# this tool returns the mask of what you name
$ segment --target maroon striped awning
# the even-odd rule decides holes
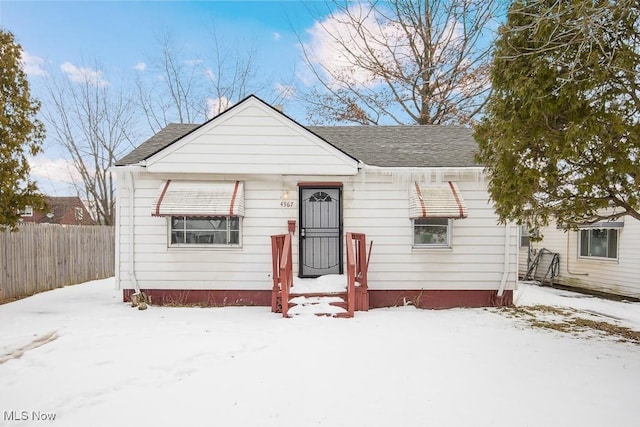
[[[240,181],[178,181],[168,180],[161,187],[152,208],[152,216],[244,216],[244,183]]]
[[[450,181],[439,184],[420,184],[416,181],[412,186],[410,196],[410,218],[466,218],[468,214],[468,209],[456,184]]]

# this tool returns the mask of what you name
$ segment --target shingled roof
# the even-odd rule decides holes
[[[457,126],[428,125],[424,126],[337,126],[309,127],[308,129],[343,151],[368,165],[386,167],[459,167],[480,166],[473,157],[477,149],[477,144],[473,138],[471,129]]]
[[[432,125],[420,126],[326,126],[308,127],[306,128],[337,148],[368,165],[384,167],[464,167],[481,166],[474,160],[474,155],[477,150],[477,144],[473,138],[471,129],[457,126]],[[146,159],[170,145],[200,126],[193,124],[170,124],[117,162],[117,166],[134,164]]]

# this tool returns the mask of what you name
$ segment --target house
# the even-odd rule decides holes
[[[46,196],[45,198],[49,208],[45,211],[35,211],[31,206],[27,206],[24,210],[20,212],[21,218],[21,222],[28,223],[74,225],[96,225],[85,205],[78,196],[60,197]]]
[[[296,278],[343,276],[350,269],[349,256],[354,248],[344,243],[346,236],[358,241],[359,273],[366,267],[367,282],[356,310],[411,304],[424,308],[475,307],[510,303],[517,279],[518,229],[510,224],[500,226],[489,199],[482,166],[474,161],[476,146],[470,129],[450,126],[388,126],[305,127],[254,96],[250,96],[202,125],[170,124],[117,162],[116,279],[126,301],[138,290],[144,290],[154,303],[273,306],[279,286],[280,251],[287,235],[291,243],[290,268]]]
[[[529,232],[524,226],[521,231],[520,256],[520,276],[545,282],[595,292],[635,298],[640,298],[640,221],[630,217],[624,217],[611,221],[604,221],[586,225],[577,231],[564,231],[554,226],[546,227],[540,230],[543,240],[534,242],[528,238]]]

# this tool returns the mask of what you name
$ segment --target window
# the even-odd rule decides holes
[[[234,216],[217,216],[201,217],[179,216],[172,216],[170,220],[171,236],[171,245],[228,245],[239,246],[240,242],[240,217]]]
[[[20,216],[25,217],[32,217],[33,215],[33,210],[32,206],[25,206],[25,208],[24,209],[19,211]]]
[[[75,207],[74,210],[75,221],[82,221],[84,216],[84,213],[82,208],[80,207]]]
[[[520,226],[520,247],[529,247],[530,245],[531,237],[538,237],[538,234],[536,229],[531,229],[525,224],[524,224]]]
[[[417,218],[413,220],[414,238],[414,246],[419,247],[451,247],[451,219],[445,218]]]
[[[579,247],[579,253],[581,257],[591,257],[617,259],[618,243],[618,229],[586,229],[584,230],[580,230]]]
[[[310,202],[331,202],[332,200],[331,196],[325,192],[315,192],[309,199]]]

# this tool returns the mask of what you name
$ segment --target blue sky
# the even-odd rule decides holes
[[[253,91],[267,102],[282,104],[286,114],[303,124],[308,124],[307,113],[302,102],[282,93],[301,93],[318,83],[314,75],[307,71],[301,56],[300,40],[313,52],[315,62],[325,69],[331,69],[348,78],[348,83],[375,91],[380,81],[365,70],[351,70],[333,36],[337,33],[343,40],[352,40],[352,28],[335,18],[328,18],[324,1],[126,1],[0,0],[0,27],[12,32],[23,48],[23,63],[29,79],[33,96],[43,101],[43,111],[48,107],[45,82],[59,78],[72,84],[94,82],[96,86],[127,87],[136,101],[134,80],[143,80],[146,93],[158,94],[154,90],[163,77],[153,67],[153,59],[160,55],[162,46],[159,40],[162,34],[171,33],[173,42],[184,49],[179,61],[199,73],[201,78],[224,74],[216,71],[213,52],[212,29],[217,34],[219,47],[230,49],[240,56],[254,48],[255,71],[261,87]],[[48,130],[49,135],[44,145],[45,153],[32,160],[32,176],[36,177],[43,191],[52,195],[75,194],[69,183],[70,175],[64,152],[51,136],[52,132]],[[213,95],[210,80],[202,84],[207,94],[197,99],[204,113],[194,123],[205,121],[204,108],[209,118],[216,113],[217,100],[225,97]],[[153,134],[144,119],[140,120],[137,145]],[[376,27],[375,16],[368,14],[365,6],[360,10],[367,18],[362,25]],[[455,37],[457,22],[446,21],[444,28]],[[499,20],[493,19],[486,29],[487,33],[494,32]],[[393,33],[397,30],[392,25],[387,28],[378,27],[377,31]],[[350,7],[359,10],[358,2],[346,0]],[[379,45],[379,53],[387,52],[384,45]],[[328,85],[335,83],[325,76]],[[167,99],[166,95],[154,99]]]
[[[313,24],[304,2],[291,1],[112,1],[0,0],[0,25],[13,32],[26,51],[54,62],[87,60],[97,58],[106,65],[127,68],[151,55],[157,48],[156,38],[159,32],[169,29],[191,48],[206,49],[207,30],[213,22],[218,32],[260,41],[266,49],[281,54],[294,47],[295,39],[294,28],[299,31]]]
[[[207,55],[211,45],[210,32],[213,27],[220,37],[241,51],[251,45],[257,48],[257,58],[261,74],[269,77],[273,83],[291,84],[300,63],[297,33],[304,36],[320,16],[313,17],[309,10],[319,4],[313,2],[291,1],[112,1],[0,0],[0,27],[12,32],[27,54],[32,67],[28,73],[33,96],[44,100],[44,74],[59,73],[63,64],[68,63],[77,68],[88,67],[103,73],[104,79],[113,82],[133,78],[140,70],[140,64],[148,64],[160,50],[158,36],[164,32],[171,32],[175,40],[196,60]],[[74,194],[72,187],[60,181],[63,172],[62,150],[48,137],[44,155],[38,156],[38,166],[32,168],[43,191],[55,195]],[[290,100],[290,106],[285,100],[285,111],[296,120],[304,121],[304,113],[301,106]]]

